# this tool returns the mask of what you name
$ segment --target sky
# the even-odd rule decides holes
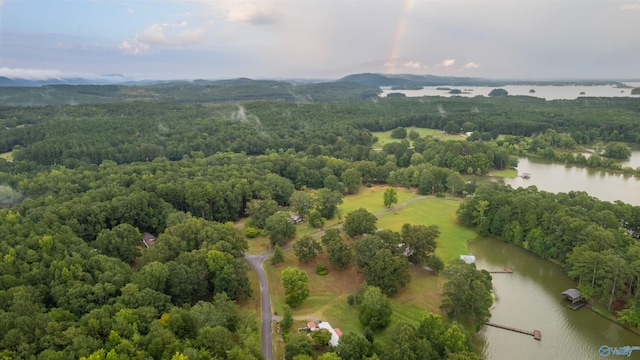
[[[368,72],[424,74],[509,79],[565,79],[640,78],[640,0],[99,0],[0,0],[0,76],[28,79],[61,78],[78,76],[98,78],[118,74],[128,79],[226,79],[239,77],[336,79],[349,74]]]

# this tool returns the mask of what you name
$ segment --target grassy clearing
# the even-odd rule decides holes
[[[475,232],[459,225],[456,218],[456,212],[461,200],[456,198],[428,198],[411,203],[401,208],[395,210],[378,218],[378,228],[388,229],[396,231],[400,231],[404,223],[427,225],[437,225],[441,233],[437,241],[437,245],[436,254],[441,257],[445,264],[449,261],[458,258],[460,254],[467,254],[468,250],[466,242],[476,236]]]
[[[407,127],[407,132],[413,130],[417,132],[421,137],[432,137],[441,140],[465,140],[465,137],[462,135],[449,135],[445,134],[442,130],[434,129],[411,127]],[[378,141],[373,146],[374,149],[379,149],[383,148],[386,144],[394,142],[400,142],[402,139],[394,139],[390,137],[392,130],[381,132],[372,132],[373,136],[378,137]],[[413,146],[411,139],[407,138],[410,142]]]
[[[0,158],[2,158],[9,162],[12,162],[13,160],[13,151],[9,151],[11,152],[0,153]]]
[[[505,169],[503,170],[493,170],[490,172],[490,176],[498,177],[503,178],[515,178],[519,172],[515,169]]]
[[[360,208],[364,208],[368,211],[375,214],[376,213],[385,210],[383,196],[384,192],[387,188],[387,186],[374,186],[369,188],[365,187],[360,189],[359,193],[346,196],[343,204],[339,206],[340,211],[343,216],[351,212]],[[419,196],[411,189],[396,187],[396,189],[398,196],[398,203],[401,203],[410,199]]]

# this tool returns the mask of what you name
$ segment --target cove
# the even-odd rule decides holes
[[[561,270],[560,266],[548,260],[543,259],[516,246],[496,239],[479,239],[468,242],[470,253],[476,256],[476,268],[492,271],[510,267],[514,272],[510,274],[492,274],[493,280],[494,304],[491,310],[491,322],[527,330],[540,330],[542,334],[542,341],[537,341],[531,336],[486,326],[479,332],[479,344],[484,357],[489,360],[508,359],[603,359],[599,352],[601,347],[606,346],[613,348],[628,346],[640,346],[640,336],[606,319],[586,308],[574,311],[567,307],[569,302],[561,295],[562,291],[575,287],[577,283],[569,278]],[[640,359],[640,351],[635,351],[627,358]],[[609,358],[617,358],[621,356],[611,354]]]

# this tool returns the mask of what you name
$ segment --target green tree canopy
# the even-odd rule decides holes
[[[359,308],[359,319],[362,324],[369,327],[374,330],[380,330],[385,328],[390,324],[392,312],[390,300],[383,294],[380,289],[374,286],[369,286],[362,296],[361,296]]]
[[[289,214],[283,211],[279,211],[267,218],[265,225],[265,231],[269,238],[272,245],[281,244],[295,237],[296,231],[296,227],[293,223]]]
[[[281,279],[285,292],[285,302],[292,307],[298,307],[310,294],[307,274],[301,269],[293,267],[288,267],[282,271]]]
[[[377,229],[376,222],[377,224],[377,218],[372,214],[365,209],[361,208],[351,212],[347,214],[343,226],[343,228],[347,235],[351,237],[355,237],[364,234],[374,234]]]

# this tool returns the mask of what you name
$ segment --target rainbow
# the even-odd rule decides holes
[[[390,73],[393,72],[395,61],[397,60],[398,52],[398,48],[405,31],[406,21],[407,15],[411,8],[415,0],[405,0],[404,7],[396,28],[394,37],[389,56],[387,62],[385,63],[386,73]]]

